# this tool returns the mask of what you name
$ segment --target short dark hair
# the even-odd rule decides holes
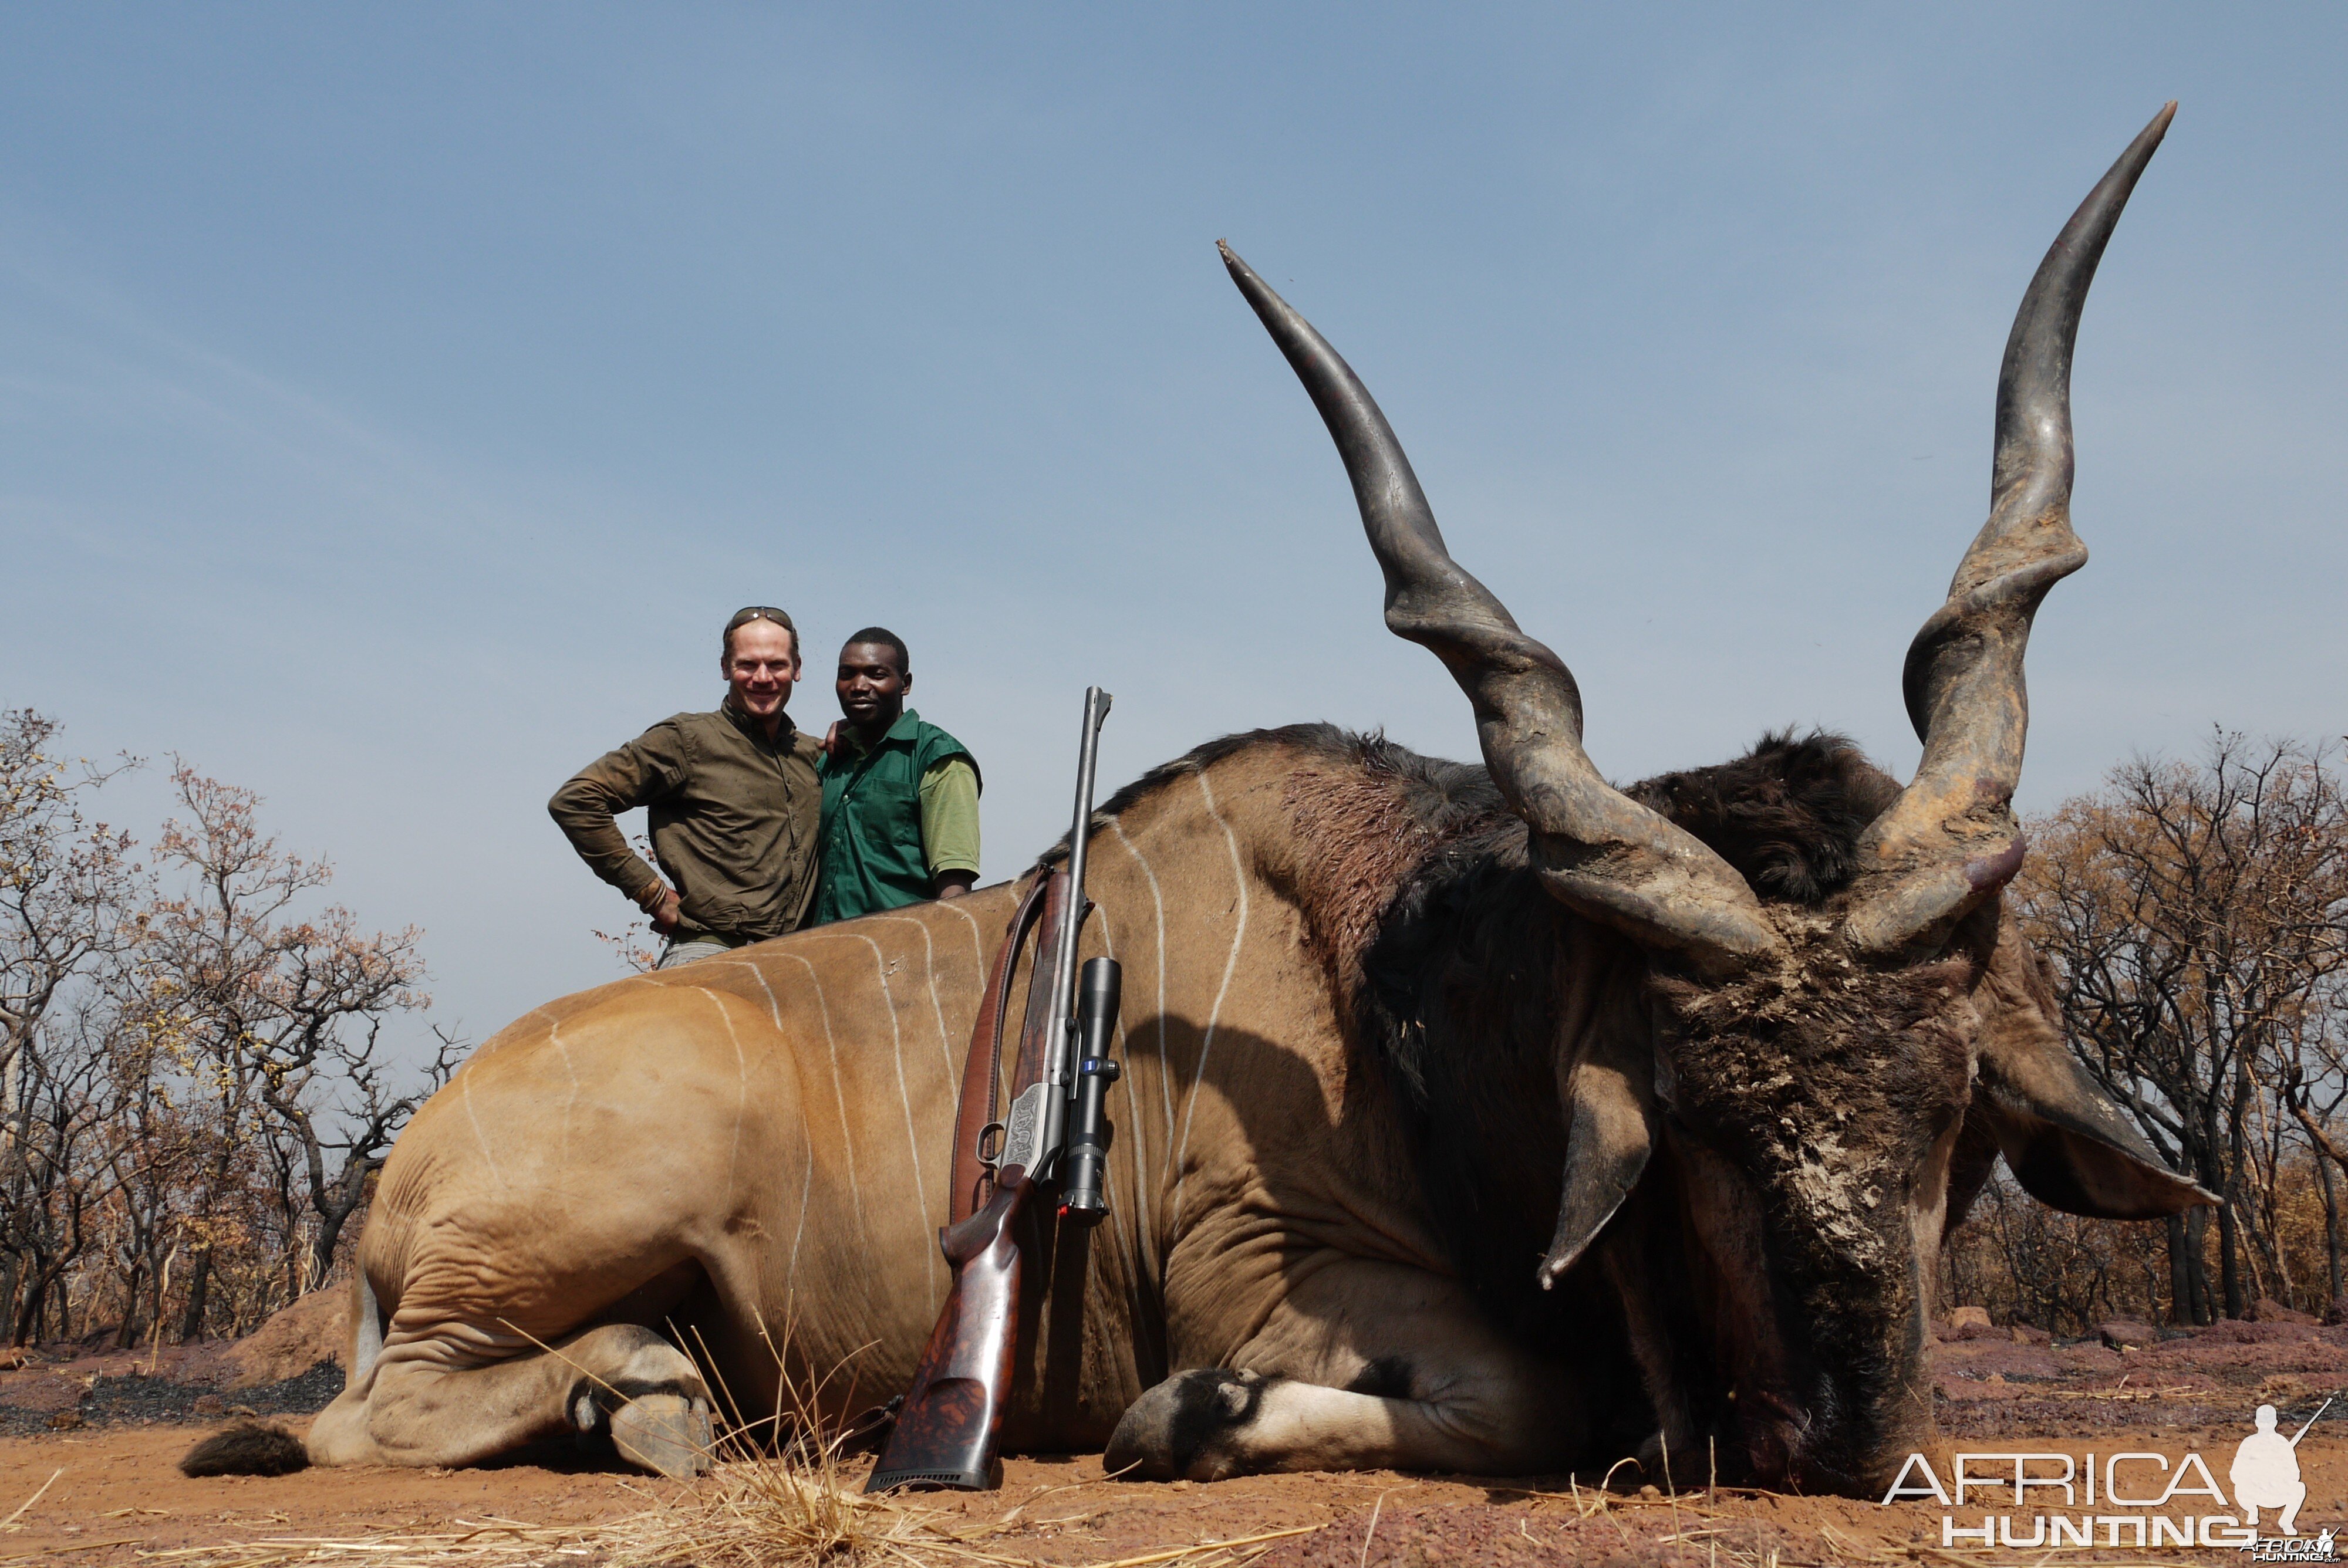
[[[892,648],[896,653],[901,675],[910,677],[910,654],[904,641],[893,632],[884,628],[872,626],[860,630],[846,639],[842,645],[843,652],[847,647],[860,643],[873,644]]]
[[[800,656],[800,637],[791,618],[785,610],[769,606],[749,606],[737,610],[726,622],[721,640],[721,659],[730,661],[733,634],[741,627],[754,621],[763,620],[772,622],[790,634],[793,659],[797,661]]]

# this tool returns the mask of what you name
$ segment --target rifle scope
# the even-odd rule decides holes
[[[1078,1059],[1073,1095],[1074,1102],[1062,1163],[1064,1176],[1059,1213],[1064,1217],[1086,1225],[1097,1223],[1107,1212],[1105,1192],[1106,1163],[1114,1131],[1105,1113],[1106,1088],[1122,1074],[1109,1052],[1120,1003],[1121,968],[1116,959],[1098,956],[1084,963],[1077,990]]]

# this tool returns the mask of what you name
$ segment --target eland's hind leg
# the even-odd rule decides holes
[[[657,1332],[633,1324],[609,1324],[540,1347],[507,1333],[489,1334],[460,1326],[387,1346],[366,1376],[356,1378],[316,1420],[306,1442],[314,1463],[458,1467],[470,1465],[549,1435],[608,1429],[623,1458],[665,1476],[683,1479],[709,1468],[713,1440],[709,1390],[692,1361]]]

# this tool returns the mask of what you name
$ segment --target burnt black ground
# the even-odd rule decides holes
[[[71,1412],[86,1427],[214,1421],[230,1413],[271,1416],[312,1414],[324,1408],[345,1387],[343,1370],[331,1361],[322,1361],[296,1378],[248,1389],[226,1390],[208,1381],[184,1382],[137,1374],[96,1377]],[[59,1430],[58,1412],[0,1404],[0,1435],[27,1435]]]

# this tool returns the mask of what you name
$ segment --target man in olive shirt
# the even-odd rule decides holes
[[[969,890],[980,870],[979,776],[973,758],[959,741],[903,705],[911,687],[910,657],[901,638],[873,626],[855,633],[840,651],[835,686],[845,719],[820,765],[823,780],[821,887],[814,920],[818,925],[930,899],[958,897]]]
[[[797,630],[785,611],[751,606],[727,622],[720,657],[728,693],[716,712],[676,714],[589,765],[561,787],[548,810],[594,873],[635,901],[668,941],[658,967],[665,968],[788,932],[805,925],[815,900],[822,792],[815,766],[820,745],[792,724],[785,708],[801,669]],[[638,805],[647,807],[653,847],[666,881],[630,848],[613,818]]]

